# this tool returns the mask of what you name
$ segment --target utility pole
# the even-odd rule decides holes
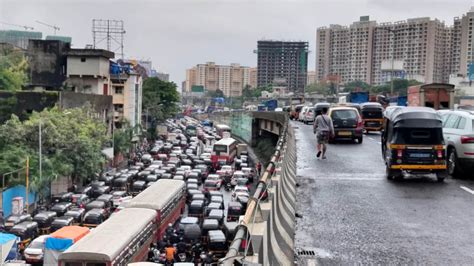
[[[25,195],[26,201],[26,208],[27,214],[29,211],[29,205],[28,201],[29,191],[29,158],[27,155],[26,162],[26,191]]]
[[[42,121],[40,118],[39,127],[39,160],[39,177],[41,181],[42,179]]]

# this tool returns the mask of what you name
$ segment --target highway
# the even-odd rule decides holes
[[[296,131],[297,157],[297,213],[303,216],[297,219],[295,238],[296,250],[314,251],[299,257],[298,265],[355,265],[360,264],[385,265],[389,264],[464,265],[472,265],[474,258],[474,181],[448,179],[443,183],[436,182],[436,178],[429,176],[418,178],[409,177],[401,181],[388,181],[384,175],[384,164],[380,154],[380,135],[376,134],[365,135],[363,144],[347,143],[330,144],[326,160],[317,160],[316,155],[316,139],[312,131],[312,125],[307,125],[297,122],[290,122]]]

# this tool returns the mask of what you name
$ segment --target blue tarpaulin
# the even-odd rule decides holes
[[[18,238],[15,235],[11,234],[4,233],[0,233],[0,245],[2,245],[12,240]]]
[[[62,251],[66,250],[68,248],[73,245],[73,240],[71,239],[63,239],[50,237],[49,239],[48,237],[45,243],[45,248],[48,249]]]

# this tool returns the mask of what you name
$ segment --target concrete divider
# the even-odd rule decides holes
[[[288,117],[285,113],[277,112],[261,112],[252,114],[259,119],[267,119],[279,123],[282,129],[274,156],[262,175],[256,190],[249,202],[247,209],[227,254],[219,263],[225,265],[251,264],[272,265],[294,265],[294,238],[296,202],[296,147],[294,131],[288,124]]]

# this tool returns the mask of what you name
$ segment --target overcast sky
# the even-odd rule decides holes
[[[185,77],[185,70],[199,63],[213,61],[219,64],[239,63],[248,66],[256,66],[256,55],[252,52],[256,48],[257,40],[264,39],[310,41],[310,52],[309,69],[314,71],[316,28],[333,24],[347,25],[365,15],[378,22],[392,22],[417,17],[426,17],[437,18],[451,26],[454,18],[469,11],[474,2],[470,0],[252,0],[132,0],[126,1],[92,0],[0,0],[0,21],[16,24],[32,26],[44,35],[53,35],[53,30],[34,22],[38,20],[61,27],[58,35],[72,36],[74,47],[83,47],[87,44],[92,44],[92,19],[115,19],[124,21],[126,33],[125,38],[125,56],[131,58],[152,60],[155,68],[160,71],[170,73],[170,78],[180,86]],[[13,27],[0,24],[0,29],[22,29]]]

